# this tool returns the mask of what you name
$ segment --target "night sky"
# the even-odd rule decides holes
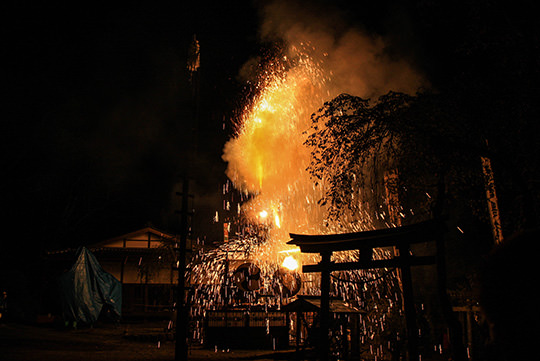
[[[186,170],[187,151],[196,150],[189,172],[197,215],[193,233],[198,237],[219,238],[212,222],[213,213],[221,207],[221,188],[226,179],[224,172],[226,165],[221,159],[223,145],[231,134],[230,120],[244,104],[245,84],[238,76],[240,69],[250,58],[264,53],[269,45],[259,41],[258,30],[260,2],[246,1],[198,2],[168,6],[110,5],[99,7],[41,5],[13,6],[3,11],[4,84],[8,95],[3,97],[2,142],[2,218],[4,225],[2,257],[32,250],[32,254],[96,242],[141,228],[150,222],[158,228],[174,231],[175,188]],[[482,30],[486,37],[504,36],[504,29],[530,23],[518,20],[528,12],[524,8],[510,12],[485,1],[472,6],[464,0],[443,8],[435,1],[417,1],[403,5],[398,1],[359,2],[345,6],[346,1],[309,1],[304,4],[323,9],[331,4],[341,9],[344,20],[390,39],[394,55],[406,58],[420,68],[434,85],[444,87],[448,79],[474,63],[462,63],[460,46],[476,41],[481,45]],[[198,97],[194,97],[186,66],[188,47],[195,33],[202,49]]]
[[[212,211],[220,206],[220,188],[225,179],[221,150],[230,130],[222,125],[239,105],[241,85],[236,78],[239,68],[256,49],[256,10],[248,3],[225,4],[133,7],[68,8],[47,5],[20,7],[4,14],[8,19],[4,52],[9,64],[4,68],[9,91],[3,122],[3,177],[6,182],[3,187],[4,219],[16,240],[43,250],[78,246],[136,230],[150,222],[159,228],[174,231],[175,221],[170,217],[179,202],[174,196],[175,186],[186,172],[187,150],[196,150],[189,173],[195,207],[200,211],[199,220],[211,224]],[[198,98],[186,68],[188,49],[195,33],[200,42],[202,51]]]

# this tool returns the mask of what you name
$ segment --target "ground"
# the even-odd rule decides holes
[[[143,361],[164,360],[171,361],[175,359],[174,342],[163,338],[163,334],[155,324],[124,324],[116,325],[106,324],[78,330],[68,330],[47,326],[40,326],[9,323],[0,325],[0,361],[66,361],[70,360],[83,361]],[[293,358],[291,351],[251,350],[210,350],[199,347],[191,347],[188,360],[203,360],[285,360]]]
[[[163,323],[155,322],[143,322],[145,323],[99,324],[92,328],[72,329],[64,329],[50,324],[41,326],[15,323],[0,323],[0,361],[171,361],[175,360],[175,354],[173,337],[164,332],[165,328]],[[200,346],[191,346],[187,361],[212,361],[253,360],[262,361],[297,360],[294,349],[276,351],[268,350],[238,350],[206,349]],[[441,361],[449,359],[441,355],[432,355],[422,360]],[[314,359],[317,355],[310,352],[309,357],[300,357],[300,359]]]

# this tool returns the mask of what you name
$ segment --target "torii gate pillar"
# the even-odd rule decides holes
[[[321,272],[320,346],[320,360],[327,361],[329,357],[329,335],[330,315],[329,310],[330,288],[330,275],[332,271],[344,270],[390,268],[399,268],[401,271],[404,307],[408,339],[408,353],[410,361],[418,361],[420,357],[418,347],[418,329],[416,323],[416,312],[414,303],[411,270],[411,266],[436,264],[437,256],[410,256],[410,244],[436,241],[445,228],[444,223],[439,220],[432,220],[412,225],[382,230],[353,233],[325,235],[306,235],[290,234],[292,240],[287,243],[300,247],[301,252],[310,253],[320,253],[321,261],[315,265],[303,265],[303,272]],[[359,261],[353,262],[335,263],[331,261],[333,251],[343,251],[345,250],[360,250]],[[399,251],[399,256],[390,259],[372,260],[373,248],[396,247]]]

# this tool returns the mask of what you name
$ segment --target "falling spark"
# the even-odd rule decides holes
[[[277,228],[281,228],[281,223],[278,215],[276,214],[274,217],[274,222]]]

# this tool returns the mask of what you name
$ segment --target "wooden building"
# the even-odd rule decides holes
[[[170,311],[174,302],[174,286],[177,282],[178,276],[175,266],[176,259],[174,248],[175,237],[170,234],[160,231],[151,226],[92,245],[88,248],[93,252],[103,268],[114,276],[123,284],[123,309],[125,314],[137,312],[162,311]]]
[[[159,230],[150,226],[141,229],[87,246],[87,247],[95,256],[104,270],[111,274],[122,283],[123,295],[122,314],[127,315],[152,312],[171,312],[173,306],[178,275],[175,269],[177,257],[174,250],[176,239],[174,235]],[[70,268],[76,253],[76,249],[67,249],[67,250],[47,252],[49,257],[53,262],[62,262],[62,269]]]

